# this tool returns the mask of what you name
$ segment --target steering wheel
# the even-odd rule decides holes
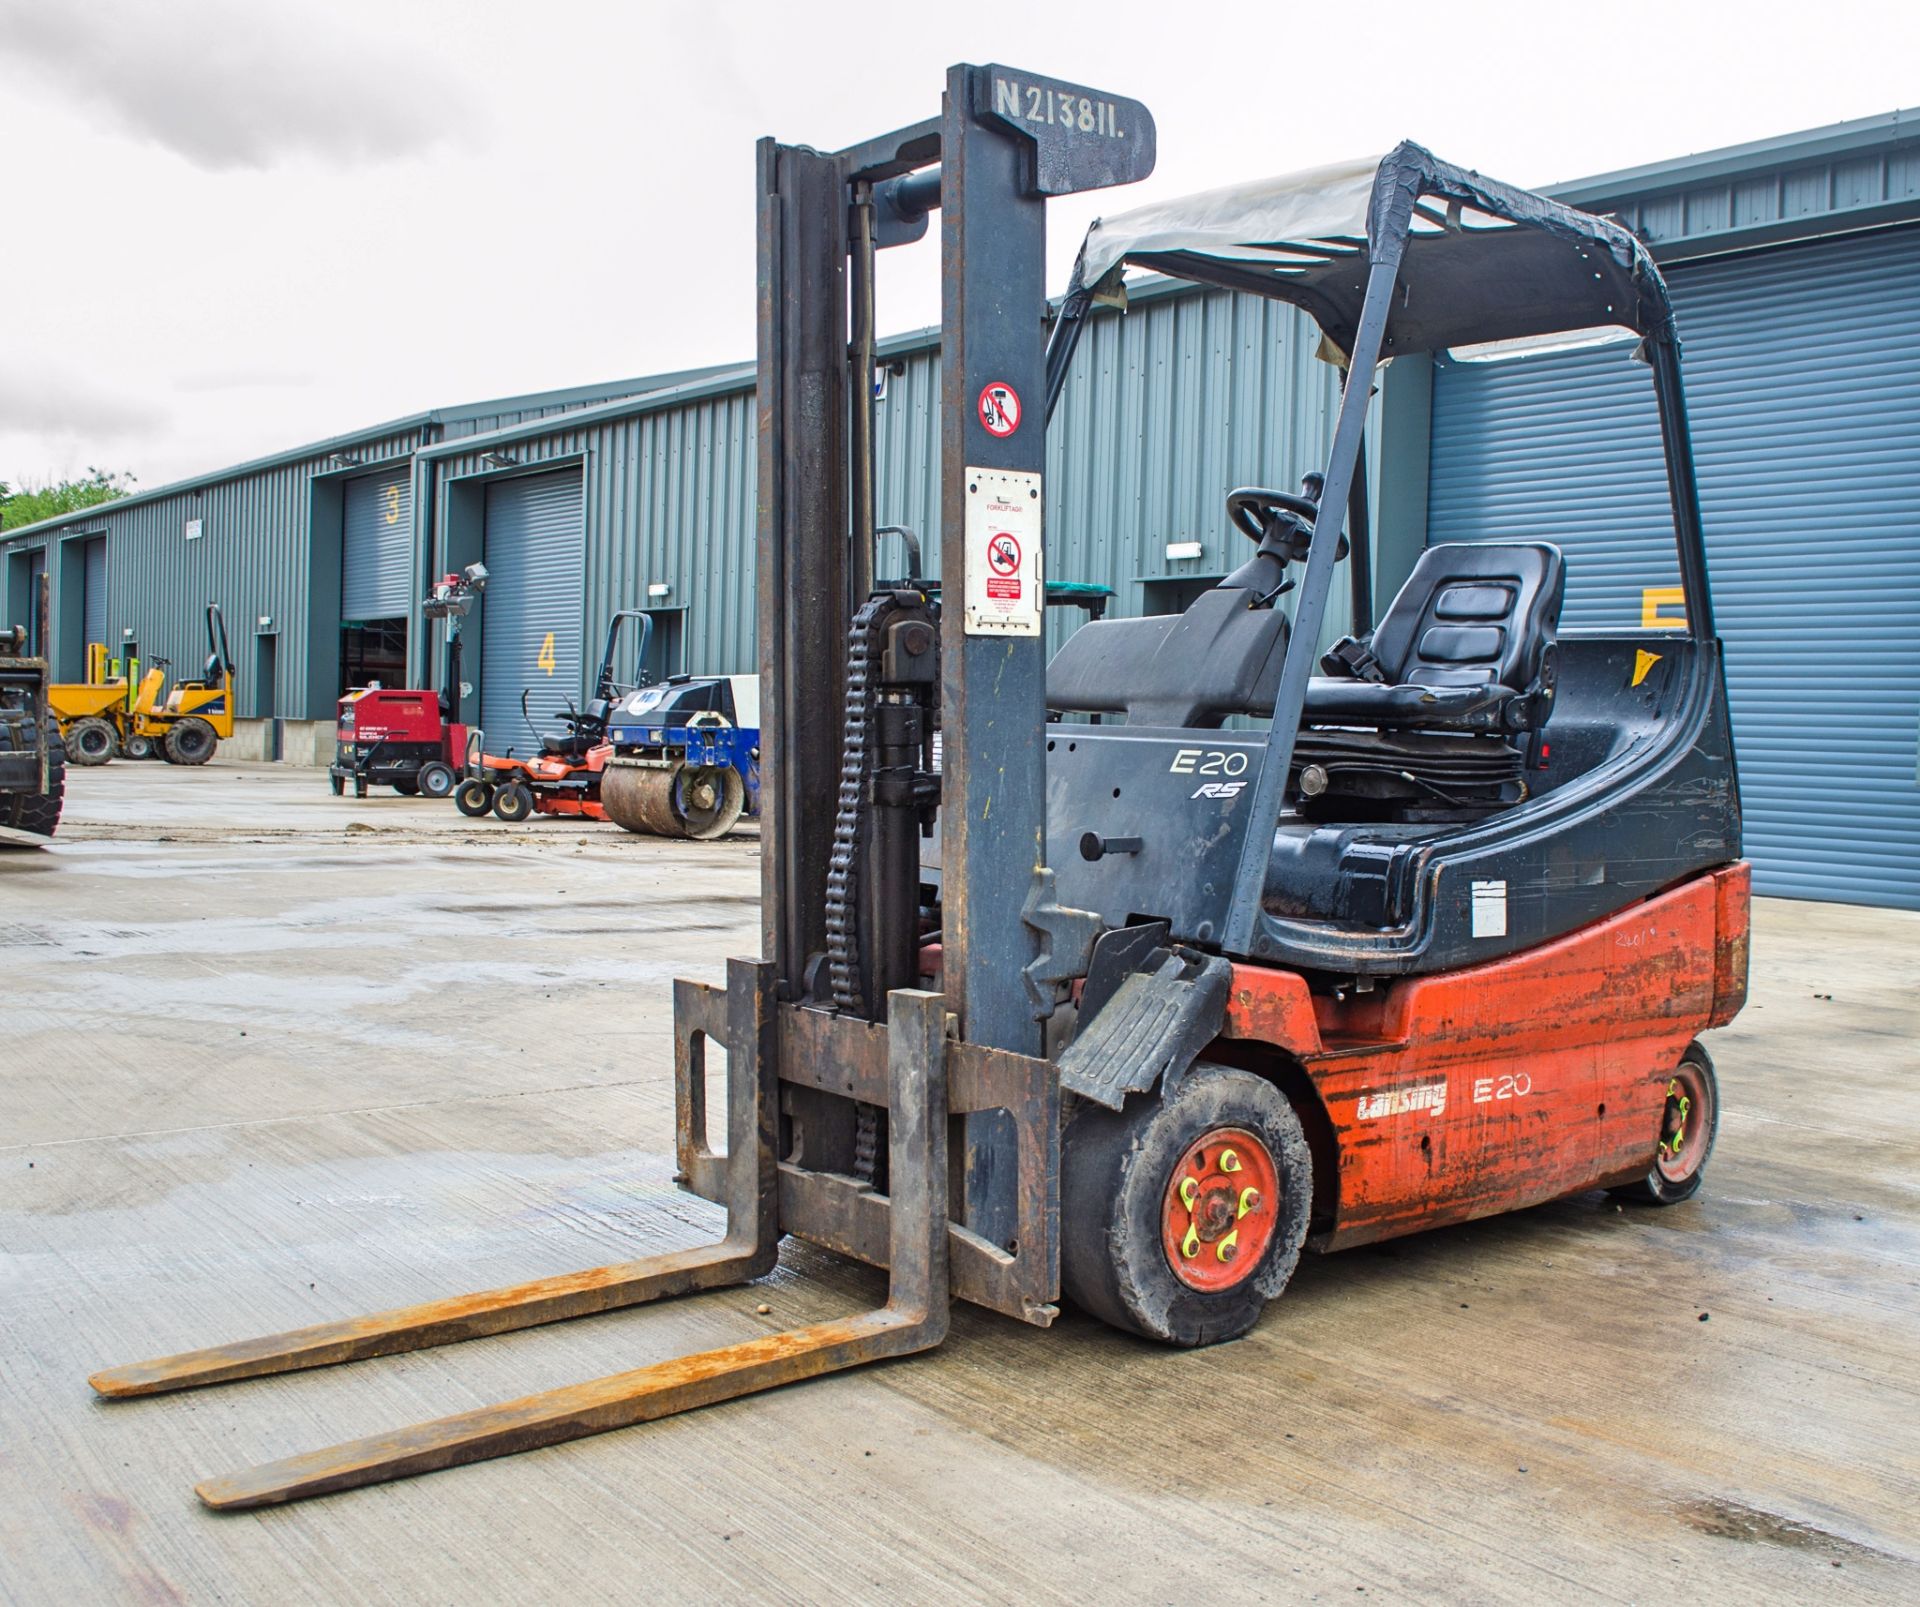
[[[1284,515],[1304,527],[1310,527],[1318,512],[1318,504],[1307,497],[1261,487],[1242,487],[1229,493],[1226,504],[1227,513],[1232,524],[1251,540],[1258,543],[1266,537],[1268,527],[1276,515]]]

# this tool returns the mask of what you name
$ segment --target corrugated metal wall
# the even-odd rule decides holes
[[[1761,891],[1920,909],[1920,288],[1920,229],[1810,243],[1674,268],[1671,277],[1683,342],[1717,624],[1727,645],[1729,686],[1746,813],[1746,845]],[[1491,365],[1448,365],[1435,373],[1430,540],[1539,536],[1562,542],[1569,555],[1569,623],[1631,628],[1641,623],[1644,589],[1678,583],[1648,376],[1615,350]]]
[[[209,601],[221,604],[243,680],[252,672],[250,643],[258,617],[271,616],[279,633],[285,708],[300,708],[306,692],[308,549],[311,480],[328,469],[328,459],[315,457],[187,492],[140,501],[125,509],[94,509],[83,525],[107,536],[113,583],[107,627],[111,643],[130,627],[147,657],[166,656],[177,666],[197,668],[206,657],[204,610]],[[410,433],[368,443],[363,450],[369,459],[409,452],[416,437]],[[192,520],[199,520],[200,536],[189,540],[186,533]]]
[[[1238,485],[1264,485],[1294,492],[1302,473],[1325,466],[1338,398],[1337,372],[1317,358],[1318,332],[1299,311],[1261,297],[1207,292],[1142,296],[1125,315],[1097,314],[1084,332],[1048,436],[1046,543],[1050,578],[1106,585],[1117,593],[1109,613],[1126,617],[1147,612],[1147,581],[1222,576],[1250,555],[1252,548],[1226,521],[1225,498]],[[938,573],[938,351],[908,355],[877,408],[878,522],[908,524],[924,536],[930,570]],[[1349,605],[1342,562],[1329,608],[1328,640],[1347,632]],[[1053,610],[1048,623],[1051,648],[1085,618],[1078,610]],[[1200,541],[1202,557],[1170,562],[1168,543]]]

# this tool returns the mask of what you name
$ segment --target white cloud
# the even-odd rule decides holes
[[[8,92],[40,92],[91,112],[210,171],[267,167],[297,155],[345,165],[408,156],[472,129],[476,103],[428,57],[407,55],[373,32],[356,32],[325,11],[280,0],[271,5],[237,4],[230,0],[95,0],[90,4],[28,0],[0,0],[0,58],[10,59]]]

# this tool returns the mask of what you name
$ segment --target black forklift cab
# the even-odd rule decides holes
[[[1107,925],[1164,918],[1174,939],[1333,976],[1419,974],[1502,956],[1570,931],[1739,853],[1739,805],[1719,646],[1715,638],[1675,331],[1665,286],[1639,241],[1620,226],[1447,164],[1410,142],[1386,156],[1149,206],[1095,224],[1086,237],[1047,354],[1048,406],[1058,401],[1083,323],[1097,302],[1125,307],[1127,266],[1293,303],[1315,320],[1345,383],[1330,459],[1296,494],[1250,486],[1227,494],[1229,521],[1256,545],[1252,556],[1180,615],[1085,625],[1048,666],[1051,714],[1103,714],[1108,724],[1049,726],[1048,853],[1063,904],[1097,911]],[[1568,560],[1551,542],[1487,540],[1428,547],[1377,623],[1372,617],[1362,429],[1376,370],[1395,356],[1615,327],[1637,334],[1657,399],[1687,618],[1662,634],[1559,629]],[[1352,632],[1318,655],[1336,560],[1351,550]],[[1221,729],[1233,715],[1270,721],[1270,731]]]

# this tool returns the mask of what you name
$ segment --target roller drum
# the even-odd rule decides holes
[[[667,765],[617,757],[609,759],[601,778],[600,801],[609,819],[632,833],[705,840],[721,837],[737,823],[745,807],[745,784],[737,772],[730,768]]]

